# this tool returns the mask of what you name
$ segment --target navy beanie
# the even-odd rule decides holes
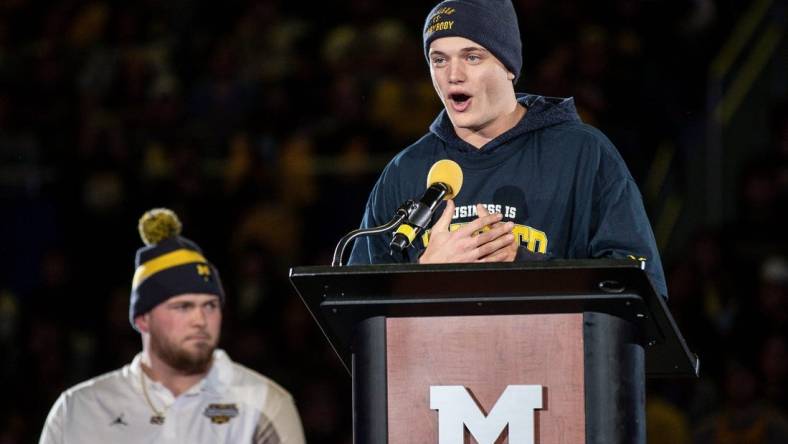
[[[167,209],[154,209],[147,212],[141,217],[138,227],[143,241],[146,245],[137,251],[130,299],[129,316],[132,325],[136,330],[135,318],[148,312],[161,303],[174,296],[189,293],[211,294],[218,296],[223,304],[224,294],[218,272],[214,266],[205,259],[200,248],[192,241],[180,236],[181,224],[174,212]]]
[[[452,36],[463,37],[478,43],[498,58],[506,68],[515,75],[514,82],[518,81],[522,65],[522,46],[516,14],[511,0],[447,0],[436,5],[428,15],[424,25],[423,36],[425,55],[429,61],[429,46],[432,41],[439,38]]]

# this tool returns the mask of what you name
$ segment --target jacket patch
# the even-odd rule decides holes
[[[235,403],[230,404],[209,404],[204,413],[204,416],[210,418],[212,423],[217,424],[224,424],[228,422],[239,414],[239,411]]]

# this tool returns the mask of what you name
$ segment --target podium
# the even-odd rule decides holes
[[[353,379],[353,443],[438,443],[439,411],[430,409],[431,386],[458,386],[466,388],[483,415],[490,414],[507,386],[541,385],[541,407],[533,411],[533,443],[645,443],[645,377],[698,376],[698,358],[690,352],[662,298],[658,296],[639,262],[627,260],[558,260],[526,263],[417,265],[405,264],[333,267],[297,267],[290,270],[290,280]],[[505,429],[495,442],[508,442]],[[464,442],[473,442],[470,432],[466,429]]]

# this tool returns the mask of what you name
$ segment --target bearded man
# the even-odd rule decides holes
[[[234,362],[218,347],[225,296],[216,268],[206,260],[200,248],[193,242],[180,236],[181,224],[176,215],[168,209],[155,209],[145,213],[138,224],[145,245],[137,251],[130,301],[130,322],[141,335],[143,349],[128,366],[82,383],[64,392],[55,403],[45,423],[39,444],[100,443],[208,443],[303,444],[305,440],[300,419],[291,394],[271,380]]]

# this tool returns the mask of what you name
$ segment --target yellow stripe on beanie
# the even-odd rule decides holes
[[[179,249],[150,260],[140,265],[135,272],[132,283],[132,288],[135,289],[146,279],[156,273],[177,266],[190,263],[206,263],[207,261],[201,254],[195,251],[186,249]]]

